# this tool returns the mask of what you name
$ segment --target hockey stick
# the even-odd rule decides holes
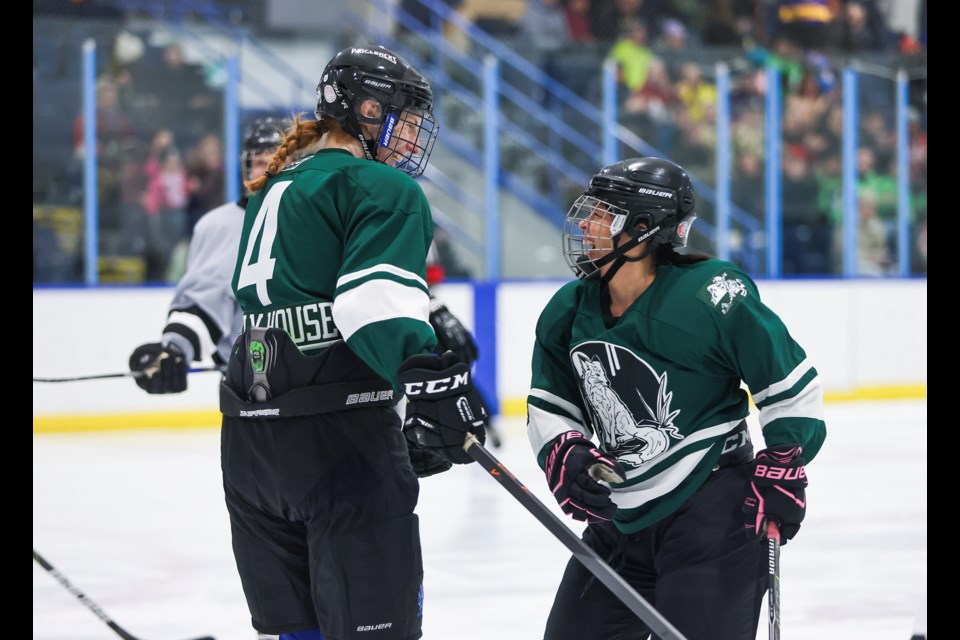
[[[768,622],[769,636],[770,640],[780,640],[780,546],[780,533],[776,522],[769,520],[767,526],[768,560],[768,573],[769,579],[768,590],[769,617]]]
[[[56,378],[34,377],[32,382],[63,382],[87,380],[113,378],[131,377],[136,378],[146,374],[141,371],[126,371],[128,372],[71,377]],[[209,372],[217,371],[223,373],[226,367],[220,366],[202,367],[188,369],[188,373]]]
[[[582,541],[566,524],[531,493],[502,463],[483,447],[473,434],[468,433],[464,445],[465,451],[484,468],[558,539],[563,543],[586,568],[635,614],[662,640],[685,640],[684,636],[658,612],[593,550]]]
[[[60,584],[73,594],[86,606],[90,609],[104,622],[121,637],[125,640],[140,640],[139,638],[126,631],[115,622],[98,606],[86,597],[87,596],[74,586],[56,569],[48,562],[34,549],[33,554],[34,560],[55,577]],[[191,640],[214,640],[213,636],[204,636]]]

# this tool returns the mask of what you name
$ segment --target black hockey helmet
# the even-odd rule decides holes
[[[241,158],[241,164],[244,181],[250,180],[253,157],[261,153],[275,151],[282,141],[286,130],[290,125],[288,121],[272,117],[261,117],[250,122],[245,130],[242,143]]]
[[[326,66],[317,87],[317,105],[315,114],[318,119],[325,116],[336,118],[343,130],[359,139],[367,158],[396,166],[415,178],[424,172],[440,126],[433,115],[433,91],[424,76],[397,54],[381,46],[367,47],[348,47],[337,53]],[[379,114],[373,117],[362,115],[361,106],[367,99],[374,99],[380,106]],[[367,138],[360,124],[378,126],[376,138]],[[377,155],[381,147],[399,150],[382,161]],[[407,152],[404,147],[414,149]]]
[[[578,278],[584,279],[594,276],[602,266],[618,258],[622,261],[643,259],[659,245],[686,246],[691,226],[696,218],[694,190],[689,176],[685,170],[674,162],[662,158],[645,157],[626,159],[604,167],[591,179],[589,186],[568,211],[563,232],[564,256],[568,264]],[[610,215],[608,224],[612,246],[607,250],[596,249],[598,236],[588,236],[582,223],[599,209]],[[623,254],[643,242],[649,243],[642,256],[628,259]]]

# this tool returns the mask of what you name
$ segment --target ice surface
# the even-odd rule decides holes
[[[33,535],[35,548],[122,628],[145,640],[181,640],[209,634],[220,640],[255,640],[231,553],[227,514],[223,502],[219,460],[219,430],[140,430],[70,435],[35,435],[33,458]],[[798,537],[783,548],[781,556],[782,637],[787,640],[908,640],[926,593],[927,561],[926,400],[827,404],[828,436],[820,455],[809,467],[808,514]],[[419,509],[425,568],[424,639],[429,640],[538,640],[542,629],[569,552],[527,510],[475,464],[422,480]],[[49,574],[34,562],[33,593],[33,638],[37,640],[115,640],[118,636]],[[527,443],[522,418],[505,418],[498,421],[505,440],[500,449],[490,449],[529,489],[560,516]],[[767,639],[765,608],[756,634],[759,640]],[[751,426],[755,442],[761,442],[755,423]],[[572,529],[581,527],[567,517]]]

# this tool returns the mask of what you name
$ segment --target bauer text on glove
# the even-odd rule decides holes
[[[798,444],[772,446],[757,453],[753,464],[750,483],[742,509],[746,517],[746,534],[751,537],[760,538],[766,535],[768,519],[778,524],[783,545],[797,534],[805,515],[806,503],[805,489],[808,483],[802,449]]]

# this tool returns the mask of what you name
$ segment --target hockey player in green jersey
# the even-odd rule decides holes
[[[778,524],[782,544],[796,535],[805,514],[806,464],[816,456],[825,438],[821,387],[816,369],[776,314],[762,303],[755,283],[734,264],[694,253],[681,253],[696,217],[694,189],[686,171],[669,160],[649,157],[624,160],[602,168],[568,212],[563,233],[564,256],[578,279],[562,287],[544,308],[537,324],[528,407],[528,437],[553,493],[564,512],[587,524],[583,539],[689,640],[754,640],[767,582],[765,539],[768,520]],[[605,640],[611,638],[646,638],[650,631],[574,557],[567,566],[546,624],[545,640]],[[746,384],[758,411],[765,447],[755,455],[746,423],[751,401],[741,384]]]
[[[422,75],[391,50],[374,46],[344,48],[327,63],[317,86],[316,121],[296,116],[263,176],[246,184],[253,194],[246,209],[232,287],[242,310],[244,330],[233,346],[221,392],[222,429],[221,463],[235,559],[254,628],[285,640],[359,639],[414,640],[421,637],[424,606],[422,557],[416,508],[420,484],[410,462],[419,451],[421,464],[442,467],[473,462],[461,447],[468,431],[483,440],[487,414],[472,383],[470,368],[451,352],[433,355],[437,340],[429,319],[426,259],[433,232],[429,203],[414,178],[425,170],[438,130],[430,85]]]

